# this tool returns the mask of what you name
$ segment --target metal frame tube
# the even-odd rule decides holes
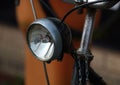
[[[79,53],[84,52],[86,53],[86,51],[88,51],[92,37],[93,31],[94,19],[96,12],[96,10],[94,9],[87,9],[87,14],[85,20],[83,31],[82,37],[80,45],[80,48],[78,48],[78,53],[81,52]]]

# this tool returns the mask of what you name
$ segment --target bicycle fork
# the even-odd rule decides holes
[[[74,68],[73,78],[71,84],[72,85],[87,85],[87,81],[89,81],[89,71],[90,61],[91,61],[93,57],[89,50],[91,42],[93,31],[94,22],[94,18],[96,13],[96,10],[94,9],[88,8],[87,10],[87,14],[86,14],[84,26],[83,31],[82,37],[81,41],[80,46],[74,56],[76,57],[76,60]]]

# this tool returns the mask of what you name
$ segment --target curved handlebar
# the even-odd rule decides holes
[[[119,0],[74,0],[75,2],[79,3],[83,2],[81,3],[87,3],[97,1],[102,1],[104,2],[97,3],[90,5],[90,7],[95,8],[105,9],[113,7],[118,1],[119,3]]]

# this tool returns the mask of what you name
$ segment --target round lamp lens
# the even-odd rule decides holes
[[[31,29],[29,29],[28,36],[28,43],[31,50],[35,56],[39,59],[43,61],[47,61],[47,60],[51,59],[52,55],[53,57],[54,49],[54,44],[53,39],[51,35],[48,30],[43,27],[44,26],[38,25],[37,24],[32,26],[31,25]]]

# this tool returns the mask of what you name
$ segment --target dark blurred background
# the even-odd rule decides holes
[[[119,46],[120,42],[120,2],[119,4],[119,9],[117,11],[113,10],[102,10],[102,14],[100,24],[97,29],[96,31],[95,29],[94,38],[94,42],[95,44],[99,44],[99,45],[114,49],[116,49],[120,50],[120,44]]]
[[[24,53],[23,48],[24,50],[23,43],[24,43],[22,35],[20,30],[19,30],[16,18],[16,14],[15,10],[16,4],[14,3],[18,0],[1,0],[0,3],[0,85],[24,85],[24,56],[25,58]]]
[[[23,47],[24,41],[21,32],[19,29],[18,24],[16,18],[16,14],[15,9],[16,5],[15,3],[20,0],[1,0],[0,3],[0,85],[23,85],[24,83],[24,50],[23,52],[24,47],[24,45]],[[119,85],[120,83],[119,81],[120,77],[117,76],[117,73],[115,78],[114,73],[111,77],[108,72],[112,73],[113,72],[120,71],[119,67],[117,67],[119,63],[118,64],[120,57],[120,53],[119,55],[120,49],[120,8],[117,10],[102,10],[102,14],[99,26],[97,28],[94,32],[93,41],[93,45],[96,47],[95,48],[93,47],[93,51],[96,56],[98,56],[98,53],[102,58],[102,59],[100,58],[96,59],[96,65],[92,65],[95,66],[99,64],[102,68],[103,67],[102,69],[99,69],[100,73],[106,78],[110,78],[109,81],[113,81],[115,83],[110,85]],[[106,72],[102,74],[103,70],[103,69],[107,69],[106,68],[106,66],[111,68],[108,68],[112,71],[106,71]],[[112,64],[110,63],[109,65],[109,59],[111,59]],[[114,49],[113,54],[110,54],[112,49],[113,51]],[[113,55],[112,57],[108,58],[109,55]],[[106,61],[107,59],[108,63],[106,65]],[[106,56],[107,53],[107,58],[105,57],[103,57]],[[115,59],[113,58],[115,55]],[[102,55],[100,54],[105,54],[103,55],[105,56]],[[114,63],[116,66],[115,68]],[[96,48],[97,45],[98,48]],[[116,61],[118,63],[115,63]],[[111,80],[114,79],[116,80]],[[105,47],[105,51],[104,49]],[[107,51],[106,49],[107,47]],[[104,65],[103,63],[104,61]],[[112,69],[114,70],[111,70]]]
[[[11,25],[17,26],[17,22],[16,18],[15,7],[16,6],[15,2],[20,0],[1,0],[0,5],[0,23],[3,23]]]

